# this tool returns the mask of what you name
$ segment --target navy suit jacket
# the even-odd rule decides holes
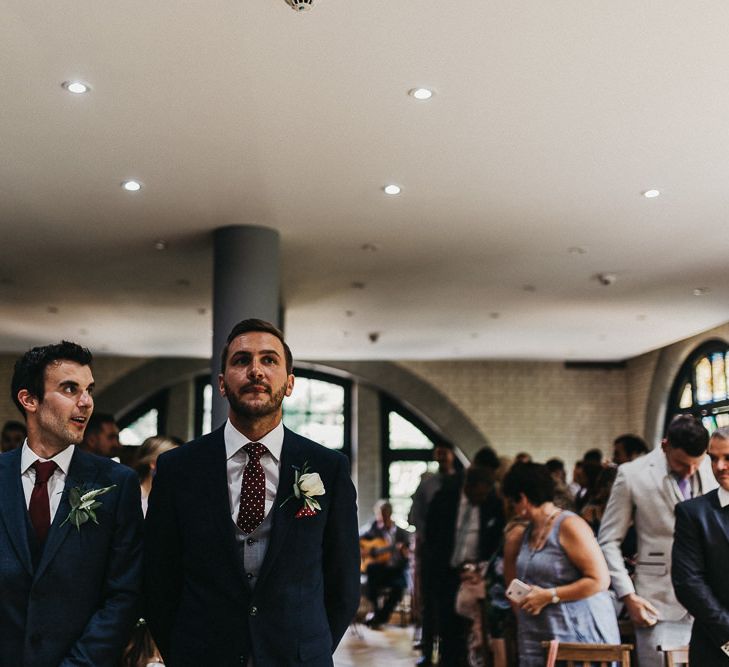
[[[676,519],[672,561],[672,580],[677,598],[695,618],[690,643],[690,663],[701,667],[726,666],[729,660],[720,647],[729,641],[729,507],[722,509],[718,497],[718,489],[707,494],[678,504],[675,509]]]
[[[67,493],[63,494],[44,547],[40,552],[28,515],[20,474],[21,448],[0,455],[0,665],[18,667],[109,667],[116,665],[138,615],[141,590],[142,520],[139,481],[133,471],[119,464],[75,448],[64,488],[87,486],[93,489],[116,485],[114,489],[99,498],[103,506],[96,511],[99,526],[89,521],[78,529],[69,522],[61,526],[70,511]]]
[[[251,591],[238,557],[228,491],[223,428],[160,456],[145,525],[145,564],[146,618],[168,667],[211,665],[218,667],[246,665],[251,655],[257,667],[332,666],[331,656],[354,615],[359,601],[359,554],[355,494],[346,457],[285,429],[280,465],[280,476],[268,548],[255,587]],[[326,493],[318,498],[322,510],[312,517],[294,518],[303,501],[293,499],[280,506],[293,490],[295,466],[301,469],[306,462],[310,472],[320,473]]]

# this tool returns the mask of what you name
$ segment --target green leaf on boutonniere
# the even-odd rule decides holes
[[[96,498],[112,490],[116,485],[111,486],[87,491],[80,487],[72,487],[68,493],[68,498],[71,508],[68,515],[61,525],[69,522],[73,525],[80,531],[81,526],[90,520],[94,523],[98,525],[98,521],[96,515],[96,510],[104,504],[96,499]]]

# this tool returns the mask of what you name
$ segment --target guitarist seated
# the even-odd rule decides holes
[[[407,585],[406,572],[408,565],[410,534],[392,522],[392,505],[387,501],[381,500],[374,506],[375,520],[371,525],[360,537],[360,547],[362,559],[362,571],[367,574],[366,595],[374,610],[367,618],[366,623],[373,629],[381,629],[382,625],[388,621],[393,610],[400,600]],[[382,592],[387,588],[387,594],[383,597]]]

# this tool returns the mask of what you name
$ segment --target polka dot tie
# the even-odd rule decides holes
[[[237,525],[244,533],[250,534],[264,521],[265,499],[265,473],[259,459],[269,451],[265,446],[259,443],[249,443],[243,447],[248,455],[248,462],[243,471],[241,494]]]

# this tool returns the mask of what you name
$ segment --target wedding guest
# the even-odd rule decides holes
[[[593,488],[581,510],[580,515],[591,527],[595,535],[599,533],[599,528],[610,494],[613,484],[617,475],[617,466],[608,466],[601,469]]]
[[[619,436],[614,440],[613,447],[613,464],[618,465],[629,462],[648,453],[649,449],[643,438],[633,434],[624,434]]]
[[[375,520],[360,536],[360,545],[366,545],[368,541],[377,544],[371,547],[362,546],[362,557],[365,562],[370,561],[366,567],[366,596],[372,606],[372,611],[365,622],[373,629],[378,630],[387,623],[394,609],[400,601],[407,586],[406,570],[408,566],[410,534],[404,529],[396,525],[392,519],[392,506],[389,501],[381,500],[374,505]]]
[[[684,500],[705,494],[717,486],[709,461],[705,456],[709,435],[700,420],[690,415],[679,415],[670,422],[661,446],[631,462],[620,465],[601,523],[598,539],[609,566],[613,591],[623,601],[636,630],[636,649],[641,667],[663,667],[664,657],[655,647],[668,644],[679,645],[687,644],[691,634],[692,618],[676,598],[671,581],[671,551],[673,543],[675,505]],[[629,576],[621,546],[631,524],[635,526],[637,538],[637,561],[634,579]]]
[[[20,448],[23,444],[27,435],[26,428],[24,424],[18,421],[10,420],[4,424],[0,437],[0,452],[5,452]]]
[[[110,458],[119,457],[121,445],[119,439],[119,428],[112,414],[104,413],[94,413],[89,420],[81,447],[87,451],[105,457]]]
[[[608,592],[609,578],[607,566],[590,527],[578,515],[558,508],[554,503],[554,481],[545,466],[531,463],[514,466],[504,480],[503,493],[514,505],[515,512],[529,521],[524,532],[511,531],[506,542],[504,571],[507,584],[515,577],[532,588],[518,606],[518,638],[520,667],[543,667],[545,660],[541,641],[556,639],[562,642],[619,643],[620,637],[614,609]]]
[[[160,455],[165,452],[175,448],[179,445],[173,440],[164,436],[151,436],[143,441],[143,443],[138,447],[134,461],[132,466],[136,471],[140,481],[142,505],[143,513],[146,515],[148,504],[148,498],[151,491],[153,481],[156,470],[157,460]]]
[[[138,480],[130,469],[78,449],[93,406],[94,381],[89,350],[65,341],[58,344],[32,348],[15,363],[10,395],[27,421],[28,437],[23,447],[0,455],[0,487],[3,493],[0,516],[0,665],[115,667],[139,611],[142,550],[142,518]],[[89,492],[95,492],[94,503],[90,506],[80,501]]]

